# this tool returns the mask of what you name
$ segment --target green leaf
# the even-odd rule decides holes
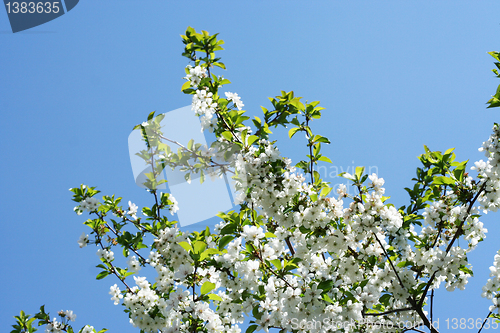
[[[300,130],[300,128],[298,127],[293,127],[295,128],[291,128],[288,133],[290,139],[291,138],[296,134],[296,132]]]
[[[330,144],[330,141],[328,140],[329,139],[320,135],[315,135],[313,139],[313,142],[321,142]]]
[[[216,286],[215,284],[208,281],[204,282],[200,290],[201,294],[203,295],[208,293],[213,290]]]
[[[156,111],[152,111],[148,116],[147,121],[148,119],[148,122],[153,119],[155,112]]]
[[[35,320],[37,319],[33,317],[32,319],[31,317],[31,319],[27,321],[28,326],[31,326],[34,320]]]
[[[289,104],[290,104],[297,108],[298,110],[303,111],[305,110],[305,108],[304,104],[300,102],[300,97],[297,97],[290,101]]]
[[[398,262],[397,267],[401,267],[410,266],[413,264],[411,261],[403,261],[399,263]]]
[[[218,301],[222,301],[222,298],[219,296],[215,294],[210,294],[208,295],[209,299]]]
[[[329,291],[333,286],[334,285],[334,281],[330,280],[326,280],[328,281],[324,281],[320,283],[319,282],[317,289],[321,289],[325,292]]]
[[[191,86],[191,82],[189,81],[187,81],[182,85],[181,90],[181,91],[185,91],[185,90],[190,88]]]
[[[454,150],[456,148],[449,148],[449,149],[445,151],[444,155],[446,155],[451,154]]]
[[[255,141],[259,139],[259,137],[255,135],[252,135],[248,137],[248,145],[252,145]]]
[[[500,53],[495,51],[492,51],[487,53],[489,54],[495,59],[500,62]]]
[[[360,183],[364,183],[368,177],[368,174],[366,174],[361,178]]]
[[[97,275],[96,278],[98,280],[102,279],[109,275],[111,273],[108,271],[103,271]]]
[[[247,329],[245,333],[253,333],[258,327],[258,325],[257,325],[253,324],[255,325],[250,325]]]
[[[213,65],[219,67],[223,69],[227,69],[226,68],[225,64],[224,64],[220,62],[214,62]]]
[[[269,261],[279,270],[283,269],[282,268],[281,260],[279,259],[276,259]]]
[[[196,254],[198,254],[204,251],[207,245],[205,242],[201,241],[196,241],[194,244],[194,251],[192,251]]]
[[[294,263],[292,262],[287,262],[289,263],[284,264],[284,268],[282,268],[286,271],[290,271],[295,269],[299,267]]]
[[[220,234],[222,235],[226,235],[235,232],[237,228],[236,224],[232,223],[229,224],[225,226],[225,227],[221,229]]]
[[[227,235],[220,238],[219,243],[219,250],[221,250],[225,248],[235,237],[230,235]]]
[[[473,275],[473,271],[467,267],[463,265],[461,265],[459,269],[459,270],[463,272],[471,275],[472,277]]]
[[[182,242],[177,243],[188,252],[193,251],[192,245],[187,242],[184,241]]]
[[[389,304],[389,300],[391,299],[392,295],[390,294],[386,294],[382,295],[379,299],[379,302],[386,306],[390,305]]]
[[[459,163],[459,164],[453,171],[453,173],[456,179],[460,181],[463,181],[463,174],[464,176],[466,166],[468,161],[466,161]]]
[[[488,103],[489,105],[487,108],[499,107],[500,105],[500,99],[495,96],[491,96],[493,97],[487,101],[487,105]]]
[[[321,190],[320,195],[321,197],[325,197],[331,192],[333,188],[327,187],[325,187]]]
[[[257,127],[261,127],[262,122],[260,118],[256,116],[253,117],[256,118],[252,120]]]
[[[438,177],[434,177],[434,179],[433,184],[438,185],[454,185],[455,183],[456,182],[452,179],[448,177],[442,176],[436,176]]]
[[[325,293],[323,294],[322,295],[323,300],[324,300],[330,303],[334,304],[334,301],[328,296],[329,295]]]
[[[325,156],[321,156],[318,160],[319,161],[327,162],[329,163],[333,163],[329,158]]]
[[[201,261],[207,258],[212,255],[216,254],[220,254],[220,251],[216,249],[212,248],[210,248],[201,253],[200,257],[200,261]]]
[[[317,157],[321,149],[321,145],[322,144],[318,143],[314,145],[313,151],[313,155],[316,157]]]
[[[189,150],[193,150],[194,140],[195,139],[192,139],[188,142],[187,147]]]
[[[223,132],[221,134],[226,140],[231,141],[232,141],[233,136],[232,136],[231,132],[227,131]]]
[[[365,168],[360,166],[359,166],[355,168],[355,175],[357,180],[360,180]]]

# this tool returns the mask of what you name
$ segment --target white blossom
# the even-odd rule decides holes
[[[89,242],[89,235],[84,232],[83,232],[78,241],[78,244],[80,248],[86,247]]]

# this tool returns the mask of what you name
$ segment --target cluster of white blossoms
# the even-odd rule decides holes
[[[483,291],[482,296],[492,300],[493,304],[489,309],[492,313],[496,313],[500,314],[500,249],[496,255],[495,254],[493,266],[490,267],[490,278],[482,289]]]
[[[212,132],[217,123],[217,117],[214,117],[218,105],[212,98],[213,94],[206,89],[197,90],[192,99],[192,110],[194,110],[196,116],[201,116],[200,120],[202,125],[202,131],[208,129]]]
[[[130,200],[128,203],[129,207],[129,210],[127,212],[128,216],[129,214],[133,219],[137,219],[136,213],[137,215],[138,206],[133,203]]]
[[[242,110],[242,108],[244,105],[241,99],[237,93],[225,92],[225,95],[228,100],[233,102],[234,104],[238,109],[238,110]]]
[[[82,329],[81,333],[94,333],[95,331],[93,326],[87,325]]]
[[[59,315],[63,320],[63,322],[58,322],[56,318],[55,318],[46,325],[45,333],[61,333],[64,331],[66,331],[64,322],[72,321],[76,321],[76,314],[74,314],[72,310],[68,310],[64,311],[62,310],[58,312]],[[65,318],[67,320],[65,321],[64,320]]]
[[[189,65],[188,64],[187,69],[189,73],[183,78],[185,79],[189,81],[190,81],[192,87],[198,87],[202,79],[207,77],[207,72],[206,68],[199,66],[193,67]]]
[[[173,203],[169,206],[169,211],[173,216],[179,209],[178,203],[177,201],[174,197],[174,196],[170,194],[169,196],[169,200]]]
[[[427,248],[420,248],[409,255],[409,259],[413,260],[417,266],[423,266],[422,272],[430,275],[435,273],[435,280],[432,288],[438,288],[441,282],[446,281],[446,289],[451,292],[457,288],[463,290],[471,275],[464,270],[464,267],[471,268],[467,261],[466,253],[474,249],[478,243],[486,237],[487,229],[483,227],[483,223],[473,216],[478,214],[478,209],[464,205],[452,207],[443,200],[438,200],[426,207],[423,213],[425,226],[421,230],[420,234],[412,233],[422,239],[429,239],[435,243],[435,247]],[[439,247],[449,244],[457,231],[461,221],[465,221],[462,226],[468,246],[465,250],[458,246],[453,246],[447,251]],[[448,201],[454,201],[454,194],[448,192]],[[449,229],[444,233],[439,232],[446,223]]]
[[[136,256],[130,256],[128,260],[127,259],[128,270],[131,272],[138,272],[141,268],[140,263],[136,258]]]
[[[177,268],[188,259],[187,253],[176,242],[185,238],[178,238],[180,231],[176,228],[167,228],[160,231],[160,237],[155,240],[155,245],[158,252],[152,251],[149,257],[148,261],[156,270],[158,274],[156,281],[156,289],[152,289],[145,277],[134,277],[137,286],[133,288],[128,292],[124,296],[116,284],[110,288],[111,299],[116,306],[122,299],[124,304],[130,312],[130,321],[133,326],[141,329],[147,332],[156,332],[161,329],[164,333],[173,322],[178,322],[182,316],[177,317],[167,311],[167,304],[165,299],[159,297],[157,293],[168,293],[170,289],[174,286],[173,271],[168,266],[173,265]],[[139,264],[133,255],[128,262],[130,271],[130,266],[135,266]],[[159,309],[165,318],[153,315]],[[164,259],[168,257],[168,261]]]
[[[211,133],[217,125],[218,118],[215,115],[218,105],[214,99],[213,93],[208,91],[207,87],[196,90],[192,98],[192,109],[195,113],[196,116],[200,117],[201,125],[201,131],[208,129]],[[187,68],[190,74],[183,78],[191,82],[191,86],[197,88],[202,78],[207,76],[206,69],[199,66],[193,68],[189,64]],[[241,110],[244,105],[237,93],[225,92],[226,98],[233,103],[238,110]]]
[[[110,287],[110,291],[109,293],[112,297],[111,296],[111,300],[113,300],[115,305],[119,304],[120,301],[123,297],[119,288],[116,283],[114,285]]]
[[[75,212],[78,208],[81,211],[90,211],[88,212],[94,211],[98,208],[100,204],[97,198],[91,197],[87,197],[79,203],[79,206],[75,207]],[[81,214],[81,213],[82,212],[78,213]]]
[[[477,171],[482,181],[478,184],[486,189],[478,199],[484,212],[493,211],[497,211],[500,206],[500,129],[498,124],[493,125],[493,132],[488,141],[484,142],[479,151],[483,151],[488,159],[485,161],[481,160],[475,163],[475,165],[472,169]],[[482,296],[492,300],[493,304],[489,310],[493,313],[500,313],[500,251],[494,256],[494,265],[490,267],[490,275],[492,278],[488,280],[486,284],[483,288]]]
[[[192,108],[195,112],[195,115],[201,117],[200,119],[202,127],[201,131],[208,129],[212,132],[217,123],[217,117],[214,117],[215,112],[218,105],[213,99],[213,94],[206,88],[196,90],[196,91],[192,98]],[[188,73],[184,79],[190,81],[192,87],[197,88],[203,78],[207,77],[207,69],[200,66],[193,67],[188,64],[187,69]]]
[[[68,310],[64,311],[62,310],[57,313],[63,318],[65,318],[69,321],[75,321],[76,319],[76,314],[74,314],[72,310]]]
[[[194,272],[191,259],[187,253],[178,243],[184,241],[189,241],[186,233],[181,233],[177,227],[161,229],[159,236],[155,240],[155,247],[157,251],[151,251],[148,261],[158,274],[154,287],[147,281],[146,277],[140,277],[134,276],[136,286],[123,293],[116,284],[111,287],[109,293],[116,306],[122,301],[124,306],[129,310],[131,324],[147,332],[161,332],[166,333],[189,332],[191,328],[181,319],[189,315],[195,319],[201,320],[205,322],[204,326],[208,333],[240,333],[239,325],[234,325],[236,321],[229,315],[221,316],[210,308],[210,304],[202,301],[196,301],[187,288],[191,285],[186,280],[190,278],[195,274],[203,283],[208,281],[214,283],[218,289],[222,286],[220,273],[213,267],[205,269],[200,267]],[[222,300],[231,301],[225,293],[219,292],[219,296]],[[209,240],[209,246],[216,247],[215,242]],[[130,257],[129,263],[137,259]],[[243,322],[243,317],[238,321]],[[157,315],[158,311],[162,316]]]
[[[475,167],[471,168],[477,171],[480,177],[482,177],[482,183],[485,187],[485,191],[479,199],[482,208],[485,212],[490,211],[496,212],[500,206],[500,129],[497,123],[493,128],[493,132],[488,141],[484,142],[479,151],[483,151],[488,159],[487,161],[481,160],[475,163]]]
[[[132,325],[148,332],[155,332],[165,327],[166,325],[165,319],[158,316],[156,317],[151,314],[160,304],[160,298],[150,287],[149,283],[145,277],[139,277],[133,276],[137,286],[133,287],[130,292],[127,292],[123,299],[124,306],[130,310],[129,317],[130,315],[130,322]],[[166,306],[162,306],[163,309]]]
[[[89,235],[84,232],[83,232],[80,237],[78,241],[78,244],[80,248],[86,247],[89,242]]]
[[[47,324],[45,331],[47,333],[61,333],[64,325],[62,323],[58,322],[56,318],[54,318],[51,322]]]
[[[98,249],[97,254],[99,257],[100,258],[105,260],[108,262],[110,262],[114,260],[114,254],[113,252],[106,249]]]

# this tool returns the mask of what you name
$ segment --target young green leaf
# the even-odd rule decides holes
[[[201,294],[203,295],[208,293],[213,290],[216,286],[215,284],[208,281],[204,282],[200,290]]]

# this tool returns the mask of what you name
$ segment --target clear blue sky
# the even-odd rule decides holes
[[[377,167],[379,176],[386,180],[386,192],[397,207],[408,202],[403,187],[410,185],[424,144],[437,151],[455,147],[459,160],[485,158],[476,149],[489,137],[493,123],[500,120],[499,109],[485,110],[485,104],[500,82],[492,75],[493,59],[486,52],[500,49],[499,1],[442,1],[438,3],[414,1],[212,1],[169,2],[161,1],[83,0],[70,12],[53,21],[23,32],[12,34],[5,9],[0,11],[0,106],[2,127],[0,131],[2,236],[0,244],[0,284],[3,288],[0,304],[0,331],[6,332],[21,309],[33,314],[43,303],[53,316],[60,309],[72,309],[77,315],[77,327],[88,323],[97,328],[107,327],[113,332],[136,332],[119,306],[114,306],[108,293],[113,278],[95,281],[97,259],[94,246],[80,249],[76,242],[83,230],[85,217],[74,214],[69,188],[85,184],[96,186],[105,194],[114,193],[141,206],[151,203],[149,195],[134,184],[126,140],[133,126],[144,121],[150,111],[166,112],[190,104],[190,98],[180,92],[187,60],[181,56],[183,45],[179,36],[188,26],[219,34],[227,49],[220,53],[228,69],[223,75],[234,83],[226,89],[238,93],[252,115],[260,114],[260,105],[270,107],[268,97],[290,90],[310,101],[317,100],[326,108],[322,122],[313,125],[316,132],[330,138],[333,144],[323,148],[338,169],[361,165]],[[482,318],[487,314],[490,301],[479,297],[494,256],[500,245],[499,213],[481,218],[489,230],[487,238],[469,257],[475,272],[465,291],[446,292],[443,287],[437,291],[436,312],[443,328],[446,318]],[[296,161],[307,153],[304,141],[298,136],[289,142],[279,130],[281,152]],[[327,180],[335,184],[341,181],[328,175]]]

